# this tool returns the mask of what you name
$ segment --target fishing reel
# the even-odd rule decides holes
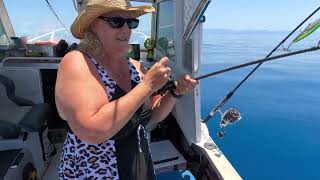
[[[225,136],[226,132],[222,129],[230,125],[234,124],[240,120],[242,119],[240,111],[236,108],[233,107],[228,109],[224,112],[221,111],[219,107],[218,111],[221,115],[221,119],[219,124],[220,128],[220,130],[217,134],[217,136],[221,139]]]
[[[154,95],[163,95],[168,91],[176,88],[176,82],[171,74],[166,84],[156,92],[155,93]]]
[[[207,118],[208,121],[212,116],[213,116],[215,112],[219,112],[220,116],[221,114],[220,124],[219,122],[220,130],[217,134],[217,136],[221,139],[225,136],[226,132],[222,129],[230,125],[232,125],[238,122],[242,118],[241,115],[240,111],[237,108],[233,107],[230,108],[223,112],[221,110],[221,106],[212,112]],[[171,75],[170,77],[166,84],[154,94],[157,95],[164,95],[168,90],[175,89],[176,87],[176,83],[173,77]]]
[[[233,107],[230,108],[223,112],[222,113],[220,106],[216,111],[212,111],[214,112],[208,116],[209,118],[207,119],[209,119],[213,116],[215,112],[219,112],[220,116],[221,114],[220,124],[219,122],[220,130],[217,134],[220,139],[222,139],[226,133],[223,129],[230,125],[232,125],[242,119],[240,111],[237,108]],[[176,83],[173,77],[171,75],[170,77],[166,84],[154,94],[157,95],[164,95],[168,90],[175,89],[176,87]]]

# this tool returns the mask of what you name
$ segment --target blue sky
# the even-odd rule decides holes
[[[30,0],[32,1],[24,0],[25,1],[17,0],[4,0],[7,9],[13,26],[16,34],[21,35],[37,33],[41,34],[42,33],[48,32],[48,29],[56,29],[62,27],[46,5],[45,0]],[[68,28],[77,14],[73,7],[73,4],[71,0],[49,0],[59,16]]]
[[[29,36],[31,34],[34,36],[41,35],[55,29],[61,28],[62,26],[47,6],[45,0],[30,0],[32,1],[24,0],[4,0],[6,8],[7,8],[13,28],[14,28],[16,35],[21,36],[25,35]],[[73,0],[49,0],[49,1],[61,20],[62,20],[66,27],[70,27],[77,14],[76,10],[74,9]],[[140,27],[136,30],[143,30],[143,27],[146,26],[145,21],[140,21]],[[151,19],[151,15],[145,15],[144,17]]]
[[[212,0],[205,14],[207,18],[204,28],[215,29],[233,29],[240,30],[238,29],[253,30],[288,30],[292,29],[296,26],[313,11],[320,5],[320,0]],[[318,13],[313,17],[320,18],[320,13]],[[313,18],[311,21],[315,19]]]
[[[298,24],[309,14],[320,5],[319,0],[253,0],[212,0],[205,14],[208,19],[204,25],[204,29],[224,29],[247,30],[290,30]],[[45,0],[34,0],[30,1],[14,0],[5,0],[5,4],[9,12],[11,20],[17,34],[20,35],[36,33],[40,34],[50,29],[61,27],[59,23],[51,13],[46,5]],[[66,26],[70,26],[76,14],[75,9],[74,11],[72,0],[49,0],[52,4],[53,7],[61,18]],[[312,20],[320,17],[319,12]]]

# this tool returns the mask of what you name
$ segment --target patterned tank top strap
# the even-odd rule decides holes
[[[141,80],[141,76],[139,72],[138,72],[136,68],[133,64],[129,58],[127,60],[128,62],[128,66],[130,71],[132,86],[133,89],[137,84],[139,84]]]
[[[111,78],[110,77],[108,73],[93,57],[89,54],[85,52],[81,51],[79,52],[81,52],[87,56],[92,62],[95,65],[99,75],[105,87],[105,90],[107,94],[109,102],[110,101],[111,101],[115,93],[116,87],[117,86],[115,81]]]
[[[100,66],[98,62],[89,54],[83,51],[79,51],[88,57],[95,65],[97,68]]]

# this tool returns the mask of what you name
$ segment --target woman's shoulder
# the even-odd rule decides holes
[[[80,63],[84,61],[80,61],[85,59],[85,58],[81,52],[77,51],[72,51],[68,53],[62,58],[61,63],[64,64]]]
[[[77,51],[72,51],[68,53],[67,53],[62,59],[59,65],[59,69],[71,69],[74,71],[75,71],[79,70],[80,72],[84,70],[89,68],[89,66],[88,62],[87,62],[85,57],[81,52]]]
[[[66,78],[66,76],[69,78],[79,79],[80,78],[85,79],[89,76],[98,76],[95,72],[95,68],[94,64],[90,63],[90,61],[85,55],[78,51],[73,51],[66,54],[61,61],[59,65],[58,72],[58,76],[57,78],[61,77]]]

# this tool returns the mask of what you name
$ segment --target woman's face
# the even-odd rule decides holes
[[[123,23],[125,24],[120,28],[117,28],[111,27],[110,22],[107,21],[103,19],[97,18],[93,23],[91,27],[93,32],[98,36],[98,38],[101,42],[106,53],[113,55],[122,56],[128,52],[130,48],[129,44],[129,40],[131,35],[132,30],[128,27],[127,23]],[[115,17],[128,18],[134,18],[132,14],[133,13],[122,11],[117,11],[115,12],[111,12],[103,15],[100,17],[111,18]]]

